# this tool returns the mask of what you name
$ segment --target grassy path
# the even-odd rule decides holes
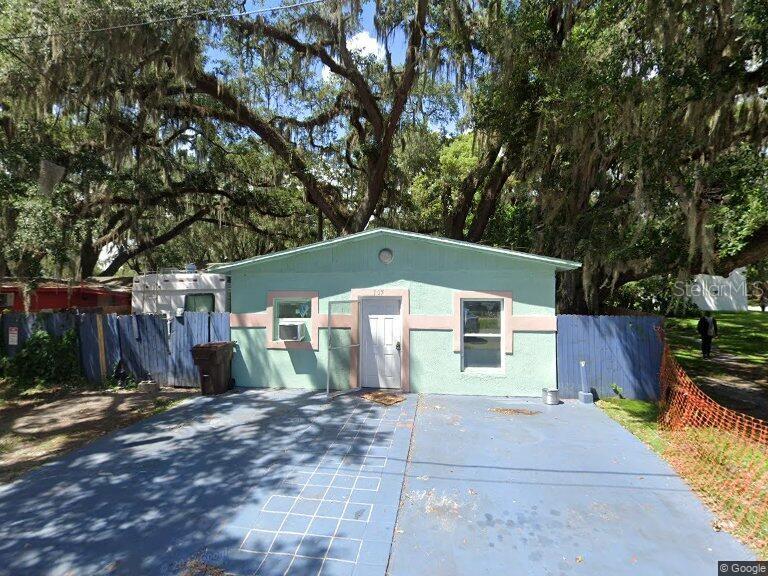
[[[667,339],[677,359],[686,371],[708,395],[723,405],[738,411],[768,421],[768,313],[752,312],[716,313],[720,336],[714,341],[712,358],[706,360],[701,357],[696,329],[697,318],[670,318],[665,322]]]

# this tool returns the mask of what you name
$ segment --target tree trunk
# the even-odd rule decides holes
[[[584,293],[583,279],[581,269],[571,271],[561,272],[556,275],[556,299],[558,303],[557,310],[557,314],[587,314],[589,311]]]
[[[97,264],[98,262],[99,252],[94,246],[92,236],[89,232],[81,243],[76,272],[76,279],[79,280],[93,276]]]
[[[506,155],[503,159],[494,166],[484,185],[484,189],[478,205],[477,205],[470,229],[467,235],[467,240],[471,242],[480,242],[490,220],[496,211],[504,186],[509,178],[513,171],[512,163]]]
[[[318,208],[317,212],[317,216],[318,220],[317,221],[316,240],[319,242],[323,241],[324,237],[324,216],[322,210]]]

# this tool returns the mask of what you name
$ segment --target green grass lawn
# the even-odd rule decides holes
[[[768,313],[751,312],[718,312],[714,314],[718,324],[719,335],[714,344],[719,352],[730,354],[739,357],[745,365],[752,365],[763,368],[768,362]],[[683,367],[694,375],[708,375],[715,376],[722,368],[701,358],[699,337],[696,331],[697,318],[668,318],[665,323],[666,337],[676,357]]]
[[[652,402],[637,400],[612,398],[597,401],[596,404],[612,418],[631,432],[658,453],[663,454],[666,443],[658,428],[658,418],[659,412],[658,405]]]

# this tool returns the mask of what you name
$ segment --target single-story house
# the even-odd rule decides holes
[[[378,228],[356,234],[215,267],[215,271],[231,276],[231,331],[237,345],[233,362],[233,376],[237,386],[312,389],[389,388],[412,392],[530,396],[540,395],[542,388],[556,386],[556,351],[555,276],[558,271],[577,269],[580,263],[407,232]]]

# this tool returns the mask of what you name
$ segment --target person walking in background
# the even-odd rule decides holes
[[[768,294],[763,290],[760,295],[759,304],[762,312],[764,313],[766,309],[767,306],[768,308]]]
[[[716,319],[712,317],[711,311],[706,311],[700,318],[697,325],[697,330],[701,338],[701,349],[703,358],[711,358],[711,351],[712,339],[718,336],[718,331]]]

